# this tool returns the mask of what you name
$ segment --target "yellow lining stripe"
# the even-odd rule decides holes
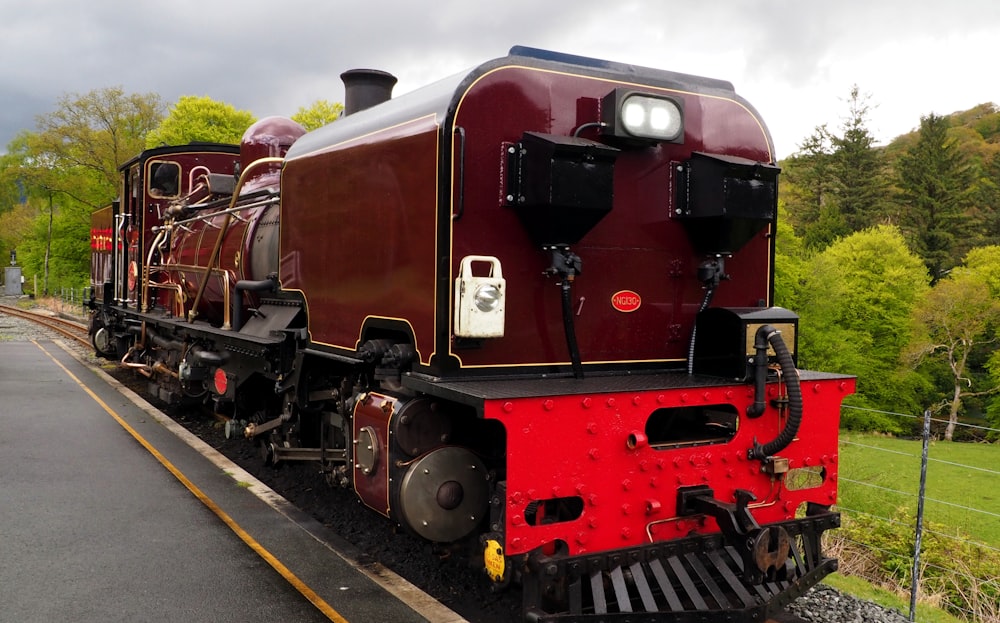
[[[244,542],[329,619],[337,623],[350,623],[260,544],[210,498],[193,483],[176,467],[88,387],[39,343],[31,341],[43,352],[75,382],[123,428],[151,454],[200,501],[208,508]]]

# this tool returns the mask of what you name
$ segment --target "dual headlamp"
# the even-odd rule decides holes
[[[684,132],[683,106],[681,100],[672,97],[639,92],[624,88],[617,88],[602,99],[602,134],[616,138],[642,142],[662,142],[679,143],[683,142]]]

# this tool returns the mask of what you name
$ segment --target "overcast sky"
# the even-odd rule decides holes
[[[289,115],[319,99],[343,102],[340,72],[359,67],[384,69],[398,76],[397,95],[507,53],[516,44],[725,79],[756,107],[772,131],[780,159],[791,154],[821,123],[837,129],[843,121],[852,84],[870,96],[869,128],[880,144],[918,127],[921,114],[946,114],[987,102],[1000,103],[1000,78],[996,69],[1000,52],[1000,3],[996,0],[841,0],[833,2],[814,0],[507,0],[484,2],[473,0],[162,0],[0,1],[0,153],[19,131],[35,129],[35,116],[51,111],[60,96],[120,85],[128,92],[157,92],[170,104],[183,95],[208,96],[260,116]]]

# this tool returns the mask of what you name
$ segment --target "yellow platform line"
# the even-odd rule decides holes
[[[152,455],[199,500],[208,508],[244,542],[329,619],[335,623],[350,623],[248,533],[209,497],[192,482],[176,467],[76,376],[41,345],[35,341],[31,341],[43,352],[75,382],[122,427]]]

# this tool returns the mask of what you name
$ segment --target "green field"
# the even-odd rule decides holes
[[[925,521],[934,524],[934,529],[949,535],[971,539],[1000,550],[1000,444],[960,443],[938,441],[932,442],[929,450],[925,510]],[[912,517],[916,515],[922,445],[920,440],[905,440],[883,436],[842,432],[840,447],[839,474],[839,504],[845,512],[858,511],[885,518],[895,517],[898,508],[906,507]]]

